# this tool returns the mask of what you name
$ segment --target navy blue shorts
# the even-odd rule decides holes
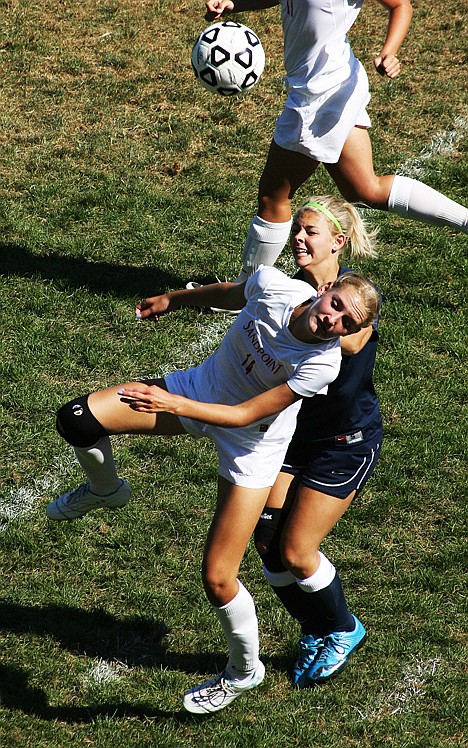
[[[362,490],[374,469],[380,453],[382,440],[381,433],[375,439],[357,444],[345,446],[337,446],[332,443],[308,445],[304,449],[302,455],[300,449],[289,449],[282,467],[280,471],[300,477],[303,484],[312,489],[344,500],[351,492],[356,491],[355,499]]]

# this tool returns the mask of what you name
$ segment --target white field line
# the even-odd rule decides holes
[[[0,532],[4,531],[11,520],[24,516],[35,511],[37,507],[38,501],[44,494],[58,491],[64,476],[69,470],[70,460],[65,454],[53,462],[55,466],[52,474],[46,474],[38,478],[34,478],[31,486],[25,487],[12,488],[8,490],[0,498]]]
[[[220,343],[229,328],[234,321],[235,317],[231,315],[221,313],[217,313],[207,318],[207,321],[202,324],[197,324],[197,328],[194,336],[194,341],[175,353],[172,358],[172,361],[161,366],[154,375],[147,377],[152,378],[163,377],[177,369],[186,369],[192,366],[198,365],[213,352]]]
[[[424,696],[426,684],[429,678],[433,677],[436,670],[442,662],[437,658],[426,661],[415,659],[404,669],[402,679],[396,683],[394,689],[388,694],[382,694],[371,711],[365,712],[358,710],[360,719],[364,720],[373,721],[396,714],[410,711],[415,708],[416,702]]]
[[[64,449],[60,456],[56,457],[53,462],[52,469],[38,478],[34,478],[31,485],[27,487],[9,488],[0,498],[0,534],[6,530],[10,521],[37,512],[40,500],[46,495],[52,496],[55,494],[59,495],[62,491],[65,480],[75,468],[77,463],[72,452],[72,448],[64,444]],[[115,444],[126,437],[113,437]]]
[[[93,664],[87,672],[82,675],[82,683],[87,687],[100,686],[109,684],[120,680],[128,670],[128,668],[124,663],[114,661],[108,662],[100,658]]]
[[[409,177],[420,177],[424,175],[427,163],[435,156],[449,156],[455,152],[459,143],[468,130],[468,118],[458,117],[455,120],[453,129],[441,132],[435,135],[427,146],[424,146],[416,157],[405,162],[397,170],[398,174]]]
[[[12,487],[0,495],[0,533],[5,531],[10,521],[36,512],[40,500],[44,495],[59,494],[67,477],[75,466],[74,457],[67,450],[66,445],[61,456],[55,458],[52,469],[38,478],[34,478],[31,485],[26,487]],[[209,355],[221,341],[227,330],[235,318],[229,315],[219,314],[212,317],[209,322],[199,326],[194,342],[177,352],[175,356],[177,363],[168,364],[159,372],[153,378],[164,376],[176,368],[184,369],[197,364]],[[113,437],[113,443],[116,444],[126,437]]]

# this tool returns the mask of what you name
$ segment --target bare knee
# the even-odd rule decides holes
[[[288,570],[298,579],[305,579],[313,575],[318,568],[320,559],[317,548],[299,549],[286,545],[282,550],[282,560],[285,567]]]
[[[378,177],[374,175],[374,177],[359,184],[339,184],[340,191],[345,199],[350,202],[359,203],[363,203],[368,206],[375,209],[388,210],[388,201],[393,177]]]
[[[279,192],[268,195],[259,195],[258,202],[258,215],[265,220],[275,223],[287,222],[291,217],[291,199],[287,196]]]
[[[237,575],[233,573],[229,573],[225,570],[217,567],[209,567],[203,566],[202,571],[202,580],[204,589],[208,599],[213,606],[220,607],[225,605],[234,598],[238,590]]]

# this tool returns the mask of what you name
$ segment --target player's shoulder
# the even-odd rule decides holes
[[[310,287],[306,282],[296,279],[290,277],[275,267],[261,265],[255,273],[249,277],[246,286],[246,294],[250,296],[262,293],[267,295],[284,293],[289,294],[293,294],[296,292],[306,298],[310,291]]]

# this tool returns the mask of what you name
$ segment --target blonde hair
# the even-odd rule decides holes
[[[352,272],[346,272],[339,276],[333,284],[332,288],[338,289],[347,286],[351,286],[358,294],[363,304],[366,313],[366,317],[361,326],[366,327],[374,323],[377,319],[380,311],[381,301],[381,296],[376,286],[369,280],[358,273]]]
[[[342,251],[349,245],[349,252],[351,257],[358,257],[367,258],[376,256],[375,241],[378,234],[378,229],[369,229],[354,205],[337,196],[332,195],[312,196],[300,206],[294,217],[296,219],[308,212],[325,215],[332,236],[342,233],[346,236],[347,240]],[[319,206],[324,207],[322,211]],[[340,233],[338,226],[342,229]]]

